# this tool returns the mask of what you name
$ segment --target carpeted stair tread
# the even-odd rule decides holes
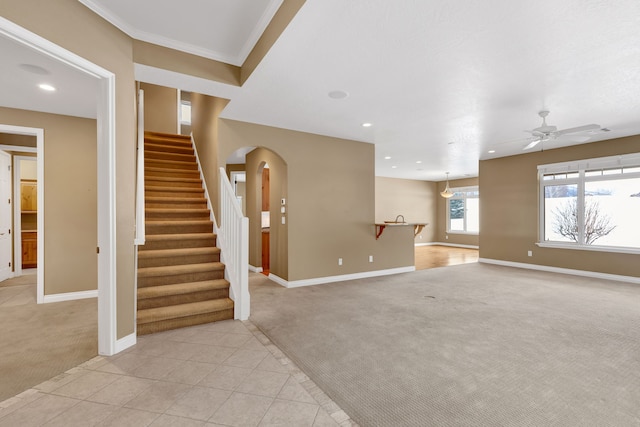
[[[183,304],[165,307],[154,308],[138,310],[137,323],[142,324],[172,319],[196,316],[202,314],[215,312],[232,309],[234,304],[230,298],[220,299]]]
[[[138,268],[138,278],[154,277],[176,275],[188,273],[215,271],[220,271],[225,269],[224,264],[220,262],[208,262],[210,263],[190,264],[155,267],[148,267]]]
[[[138,299],[147,299],[184,294],[198,292],[202,292],[214,290],[223,290],[229,287],[229,282],[224,279],[217,279],[215,280],[211,280],[195,282],[154,286],[137,289]]]
[[[182,193],[197,194],[204,195],[204,189],[196,187],[188,188],[173,187],[150,185],[145,185],[145,192],[165,192],[178,193],[178,194]]]
[[[191,197],[173,197],[151,196],[145,196],[145,202],[166,203],[177,203],[186,202],[184,203],[202,202],[206,203],[206,200],[203,195],[195,195]]]
[[[164,219],[175,218],[187,219],[194,218],[203,219],[205,218],[210,219],[210,210],[207,208],[148,208],[144,210],[146,219]]]
[[[197,247],[193,248],[165,249],[152,250],[144,251],[140,251],[138,255],[139,259],[154,258],[176,257],[183,256],[188,256],[208,254],[216,254],[220,253],[220,248],[214,247]]]
[[[176,240],[180,241],[185,240],[199,240],[214,239],[218,236],[214,233],[181,233],[183,234],[160,235],[156,235],[146,236],[146,241],[165,241]],[[139,249],[144,250],[144,245]]]

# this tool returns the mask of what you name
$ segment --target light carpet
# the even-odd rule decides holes
[[[96,356],[97,352],[97,302],[95,298],[46,304],[35,305],[35,275],[26,275],[19,278],[7,280],[0,288],[0,402],[62,373]],[[14,295],[12,290],[27,286],[27,290],[19,295]],[[25,292],[33,294],[27,299],[23,298]]]
[[[341,407],[362,426],[605,426],[640,426],[640,285],[482,264],[466,264],[411,273],[292,289],[286,289],[259,275],[251,275],[252,314],[250,319]]]

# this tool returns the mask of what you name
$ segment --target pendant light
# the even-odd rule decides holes
[[[449,183],[448,178],[449,172],[446,172],[447,177],[445,190],[440,193],[440,195],[444,198],[450,198],[455,194],[450,190],[449,186]]]

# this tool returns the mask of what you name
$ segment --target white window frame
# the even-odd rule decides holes
[[[466,199],[471,199],[480,198],[479,193],[479,186],[469,186],[465,187],[450,188],[454,194],[452,197],[447,199],[446,208],[446,226],[448,234],[458,234],[475,235],[479,235],[479,232],[471,231],[467,231],[467,207]],[[465,200],[465,206],[463,220],[463,226],[464,230],[451,230],[450,205],[451,200]],[[478,196],[467,196],[467,192],[478,192]],[[462,194],[464,195],[457,195]]]
[[[610,246],[606,245],[584,244],[584,226],[585,186],[586,182],[607,181],[623,178],[640,178],[640,172],[624,173],[624,169],[640,167],[640,153],[629,154],[542,165],[538,165],[539,199],[538,207],[539,211],[538,240],[537,246],[542,247],[624,253],[640,254],[640,247],[635,248]],[[579,242],[545,241],[545,185],[570,185],[577,184],[577,191]],[[596,169],[605,169],[622,168],[622,173],[604,174],[600,176],[586,176],[586,172]],[[558,174],[566,174],[572,173],[573,177],[548,180],[543,179],[545,175]]]

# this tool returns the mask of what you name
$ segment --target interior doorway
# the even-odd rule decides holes
[[[260,174],[261,180],[261,204],[260,202],[261,210],[261,252],[262,256],[261,260],[262,274],[268,276],[270,271],[270,190],[269,167],[268,163],[263,163]]]

